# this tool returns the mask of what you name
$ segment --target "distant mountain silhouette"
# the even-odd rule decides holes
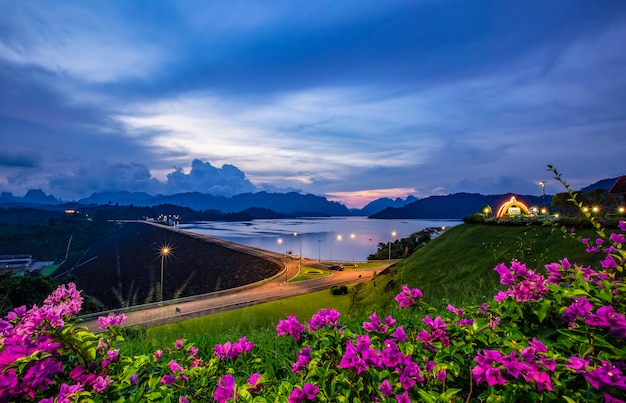
[[[371,215],[390,207],[395,208],[404,207],[404,206],[419,200],[419,199],[413,196],[407,196],[406,199],[399,198],[393,199],[385,197],[377,199],[369,203],[365,206],[360,211],[362,215]]]
[[[491,205],[494,211],[500,203],[510,197],[511,193],[499,195],[484,195],[473,193],[459,193],[443,196],[432,196],[422,199],[410,196],[405,199],[380,198],[369,203],[361,209],[350,209],[340,203],[327,200],[325,197],[294,192],[284,193],[272,193],[264,192],[239,194],[231,197],[217,196],[196,192],[192,192],[169,195],[152,195],[143,192],[113,191],[94,193],[89,197],[73,202],[65,202],[45,193],[40,189],[31,189],[22,197],[17,197],[9,192],[0,192],[0,208],[26,208],[52,210],[75,209],[85,210],[85,207],[110,206],[153,207],[169,205],[168,212],[174,206],[182,207],[198,212],[210,213],[221,219],[231,220],[241,216],[249,219],[264,218],[346,216],[367,216],[375,218],[460,219],[466,216],[480,211],[485,204]],[[609,190],[618,178],[607,178],[579,190],[583,192],[590,192],[598,188]],[[542,196],[518,195],[519,199],[531,205],[544,205]],[[551,198],[546,195],[545,204],[551,204]],[[186,211],[185,216],[193,215]]]
[[[529,205],[542,205],[542,196],[518,195],[514,195],[510,193],[502,195],[484,195],[472,193],[457,193],[444,196],[432,196],[422,199],[399,208],[388,208],[370,216],[370,218],[385,219],[459,219],[472,214],[481,212],[483,205],[490,205],[494,213],[499,205],[508,200],[512,196],[516,196],[517,200]],[[546,197],[546,201],[550,203],[551,197]]]
[[[51,195],[47,195],[40,189],[31,189],[22,197],[15,197],[12,193],[8,192],[0,192],[0,204],[30,204],[53,205],[58,205],[64,203],[63,201],[57,199]]]
[[[107,192],[99,192],[93,193],[90,197],[79,200],[79,203],[89,205],[93,204],[98,205],[112,204],[129,205],[143,205],[142,202],[153,197],[153,196],[147,193],[143,192],[115,191],[111,191]]]
[[[580,189],[581,192],[585,192],[586,193],[591,192],[596,189],[604,189],[609,190],[616,182],[619,178],[620,177],[616,177],[614,178],[604,179]]]

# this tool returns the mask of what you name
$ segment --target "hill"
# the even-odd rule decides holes
[[[393,298],[399,291],[402,284],[420,288],[423,292],[425,301],[437,307],[444,307],[449,303],[460,305],[467,303],[481,303],[495,294],[494,290],[499,286],[499,275],[492,270],[499,263],[509,264],[514,258],[525,264],[530,268],[542,270],[545,263],[556,262],[566,257],[572,262],[588,265],[598,263],[592,254],[586,253],[580,242],[571,238],[564,238],[560,231],[551,234],[551,227],[533,226],[504,226],[477,224],[462,224],[448,230],[433,240],[425,244],[410,256],[395,265],[385,273],[378,276],[374,281],[357,286],[356,306],[366,310],[383,310],[393,302]],[[589,236],[595,235],[592,230],[582,230],[578,233]]]
[[[482,211],[483,205],[490,205],[495,212],[495,206],[502,204],[514,194],[496,195],[484,195],[473,193],[457,193],[452,195],[442,196],[431,196],[414,202],[399,208],[388,208],[370,216],[370,218],[383,219],[461,219],[467,216]],[[541,196],[521,195],[515,195],[518,200],[523,202],[528,205],[543,205],[543,200]],[[551,198],[546,198],[548,205]]]

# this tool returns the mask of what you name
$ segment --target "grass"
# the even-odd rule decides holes
[[[324,277],[332,275],[329,270],[325,270],[310,266],[301,266],[301,272],[297,275],[290,279],[289,278],[289,283],[319,278]]]
[[[253,337],[256,343],[259,339],[276,339],[276,325],[280,319],[284,319],[291,315],[295,315],[301,323],[309,320],[319,309],[328,307],[336,309],[341,313],[342,317],[347,316],[350,309],[350,295],[336,296],[331,295],[329,290],[308,294],[211,315],[147,329],[146,335],[138,339],[128,339],[124,346],[124,350],[136,354],[149,353],[165,346],[173,345],[176,339],[184,338],[190,340],[197,346],[210,346],[230,340],[235,340],[244,336]]]
[[[528,268],[543,270],[543,264],[558,261],[566,257],[572,262],[586,265],[597,264],[597,260],[585,251],[579,242],[570,238],[565,238],[561,232],[552,233],[551,228],[536,226],[499,226],[472,224],[464,224],[450,229],[434,240],[425,244],[412,255],[397,264],[389,271],[372,282],[362,284],[356,288],[358,305],[369,310],[383,309],[393,303],[392,298],[399,290],[402,284],[420,288],[424,294],[424,301],[436,307],[441,308],[447,305],[478,304],[492,297],[499,286],[499,277],[492,269],[500,263],[508,264],[514,259],[527,264]],[[578,231],[582,236],[595,237],[593,230]]]
[[[473,224],[464,224],[452,228],[432,241],[424,244],[412,255],[396,264],[373,281],[352,286],[348,296],[332,296],[328,290],[213,315],[148,329],[146,337],[140,340],[130,340],[124,348],[141,353],[147,353],[163,346],[170,345],[178,338],[187,338],[198,346],[210,346],[244,336],[271,345],[278,343],[275,330],[278,320],[295,314],[301,322],[307,321],[316,311],[327,306],[341,311],[343,323],[361,320],[376,310],[380,315],[386,314],[402,284],[418,287],[424,292],[424,301],[440,310],[450,303],[456,306],[481,303],[492,297],[499,286],[499,277],[492,269],[499,263],[509,264],[512,259],[517,259],[532,269],[542,270],[544,264],[558,261],[566,257],[573,263],[585,265],[598,265],[596,257],[585,252],[578,241],[565,236],[560,232],[553,233],[549,227],[526,226],[496,226]],[[592,238],[596,237],[594,230],[580,230],[579,235]],[[379,262],[373,262],[370,267],[380,266]],[[366,264],[359,264],[359,268],[367,268]]]

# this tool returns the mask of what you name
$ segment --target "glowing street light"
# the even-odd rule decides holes
[[[390,240],[388,245],[389,257],[389,263],[390,265],[391,255],[391,240],[395,239],[396,233],[397,232],[393,231],[391,233],[392,238]]]
[[[355,235],[353,232],[350,236],[352,243],[352,262],[354,266],[355,260],[355,254],[354,245]]]
[[[164,272],[164,264],[165,258],[170,252],[170,248],[166,246],[162,247],[160,252],[161,256],[161,261],[160,282],[160,301],[163,301],[163,292]]]
[[[287,284],[288,278],[288,267],[285,267],[285,284]],[[278,237],[277,242],[278,245],[282,245],[283,241],[283,239]],[[286,253],[285,254],[286,256]]]
[[[543,205],[545,206],[546,205],[545,200],[545,186],[546,182],[544,181],[540,181],[539,184],[541,186],[542,192]]]
[[[329,259],[331,263],[332,261],[332,245],[333,239],[331,239],[330,242],[330,257]],[[339,234],[336,237],[337,242],[342,240],[342,236],[343,235]]]
[[[298,267],[298,271],[300,274],[301,270],[302,252],[302,238],[300,237],[298,237],[298,233],[296,232],[295,231],[293,235],[295,239],[297,236],[299,240],[299,248]]]

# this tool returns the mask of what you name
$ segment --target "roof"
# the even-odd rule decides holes
[[[626,176],[622,176],[617,179],[617,180],[614,185],[610,188],[609,193],[618,194],[626,194]]]

